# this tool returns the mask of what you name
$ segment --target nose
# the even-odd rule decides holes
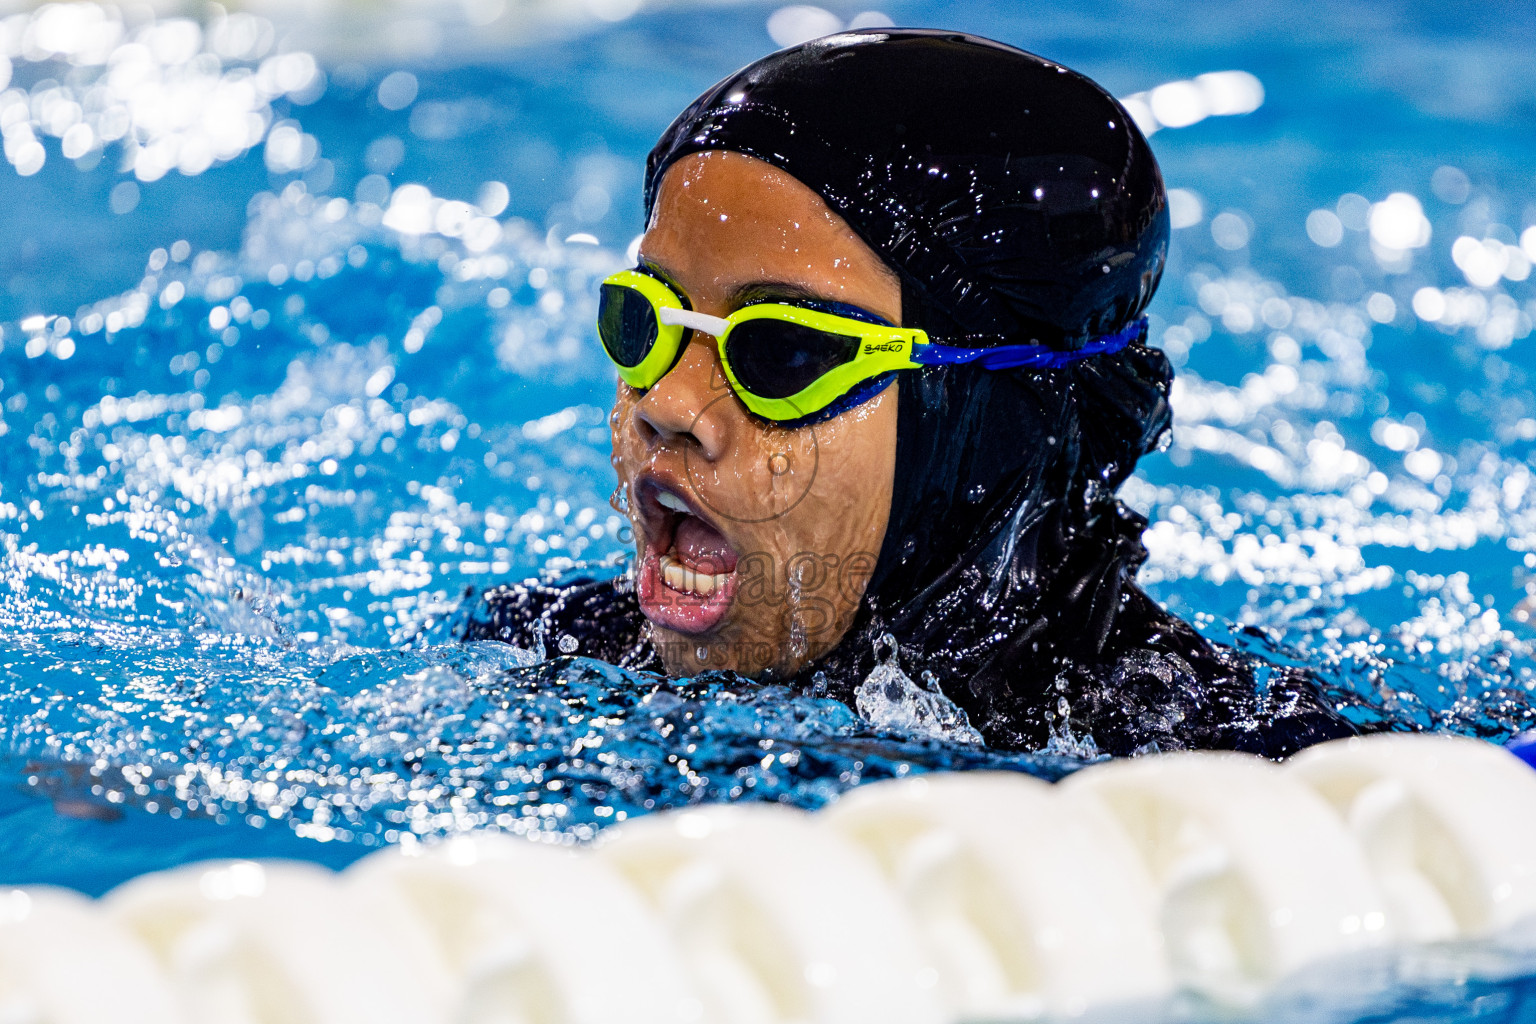
[[[638,429],[648,445],[661,441],[693,441],[704,458],[714,461],[725,452],[728,430],[726,416],[732,401],[713,338],[696,333],[692,336],[679,361],[638,403],[635,414]]]

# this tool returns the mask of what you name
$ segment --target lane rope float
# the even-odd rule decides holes
[[[1169,1000],[1192,995],[1240,1015],[1305,971],[1443,942],[1506,941],[1536,952],[1536,773],[1515,753],[1472,738],[1395,734],[1325,743],[1279,765],[1236,753],[1172,753],[1094,764],[1054,785],[1011,772],[935,773],[861,786],[816,814],[765,804],[712,805],[614,825],[584,849],[489,833],[373,853],[341,873],[292,862],[221,861],[139,876],[95,901],[49,886],[0,889],[0,1019],[55,1024],[270,1024],[442,1024],[491,1021],[926,1024],[1039,1020],[1151,1020]]]

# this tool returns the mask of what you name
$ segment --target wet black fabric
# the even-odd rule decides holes
[[[1114,498],[1116,489],[1169,429],[1171,366],[1143,337],[1117,354],[1090,357],[1058,369],[997,372],[962,366],[907,371],[899,376],[896,477],[887,535],[854,629],[797,681],[848,699],[873,666],[873,640],[889,630],[909,674],[929,670],[991,743],[1022,748],[1087,734],[1107,753],[1186,747],[1234,748],[1274,755],[1354,731],[1302,673],[1278,672],[1208,641],[1159,607],[1134,584],[1145,522]],[[1169,236],[1165,188],[1147,142],[1117,102],[1089,79],[1044,59],[975,36],[921,30],[878,30],[835,35],[765,57],[709,90],[674,122],[648,158],[647,211],[668,166],[690,153],[716,149],[745,153],[781,168],[821,195],[903,280],[903,320],[940,340],[971,345],[1034,342],[1069,352],[1140,317],[1161,277]],[[541,607],[552,628],[592,638],[593,607],[640,637],[645,622],[623,586],[593,584],[568,592],[511,590],[485,604],[475,634],[527,640],[529,608]],[[621,645],[635,668],[648,664],[643,644]]]
[[[781,168],[818,192],[903,278],[907,286],[905,318],[936,335],[1006,335],[1016,342],[1036,341],[1069,348],[1128,323],[1150,299],[1161,271],[1169,232],[1161,175],[1144,138],[1117,102],[1088,78],[1012,47],[962,33],[885,29],[838,34],[775,53],[719,83],[691,105],[664,134],[648,159],[645,198],[648,213],[665,170],[683,155],[706,150],[729,150],[753,156]]]

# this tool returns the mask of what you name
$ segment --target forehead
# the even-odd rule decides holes
[[[729,151],[708,151],[689,155],[676,161],[665,173],[658,191],[652,218],[653,226],[665,217],[688,216],[705,212],[702,207],[736,207],[730,212],[747,219],[767,223],[787,217],[797,220],[812,220],[847,229],[843,223],[816,192],[786,172],[768,163],[747,155]]]
[[[651,222],[639,248],[643,257],[668,273],[697,302],[764,282],[792,284],[847,301],[876,301],[888,307],[886,291],[900,299],[896,276],[816,192],[790,175],[762,161],[739,153],[714,151],[683,157],[667,170],[658,191]]]

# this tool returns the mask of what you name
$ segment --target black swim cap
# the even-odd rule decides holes
[[[1140,318],[1160,279],[1170,235],[1164,186],[1147,142],[1121,106],[1090,79],[1057,64],[990,40],[951,31],[884,29],[836,34],[764,57],[709,90],[672,123],[648,158],[645,198],[648,216],[665,170],[681,157],[708,149],[740,152],[776,166],[818,193],[902,279],[904,323],[938,336],[973,336],[1073,350]],[[892,629],[906,652],[920,653],[942,676],[973,678],[997,640],[1050,621],[1092,653],[1101,646],[1141,556],[1141,519],[1115,502],[1114,491],[1168,427],[1171,368],[1162,353],[1144,346],[1144,331],[1128,348],[1054,369],[989,371],[969,365],[906,371],[899,377],[896,477],[887,534],[866,597],[863,625],[846,638],[843,651],[861,659],[871,629]]]
[[[999,43],[960,33],[894,29],[842,33],[788,49],[758,60],[705,93],[674,122],[649,156],[645,195],[649,215],[663,173],[678,158],[707,149],[741,152],[777,166],[819,193],[905,281],[906,320],[934,334],[1005,335],[1065,348],[1118,329],[1139,315],[1158,285],[1170,232],[1161,177],[1145,139],[1121,106],[1091,80],[1065,67]]]

